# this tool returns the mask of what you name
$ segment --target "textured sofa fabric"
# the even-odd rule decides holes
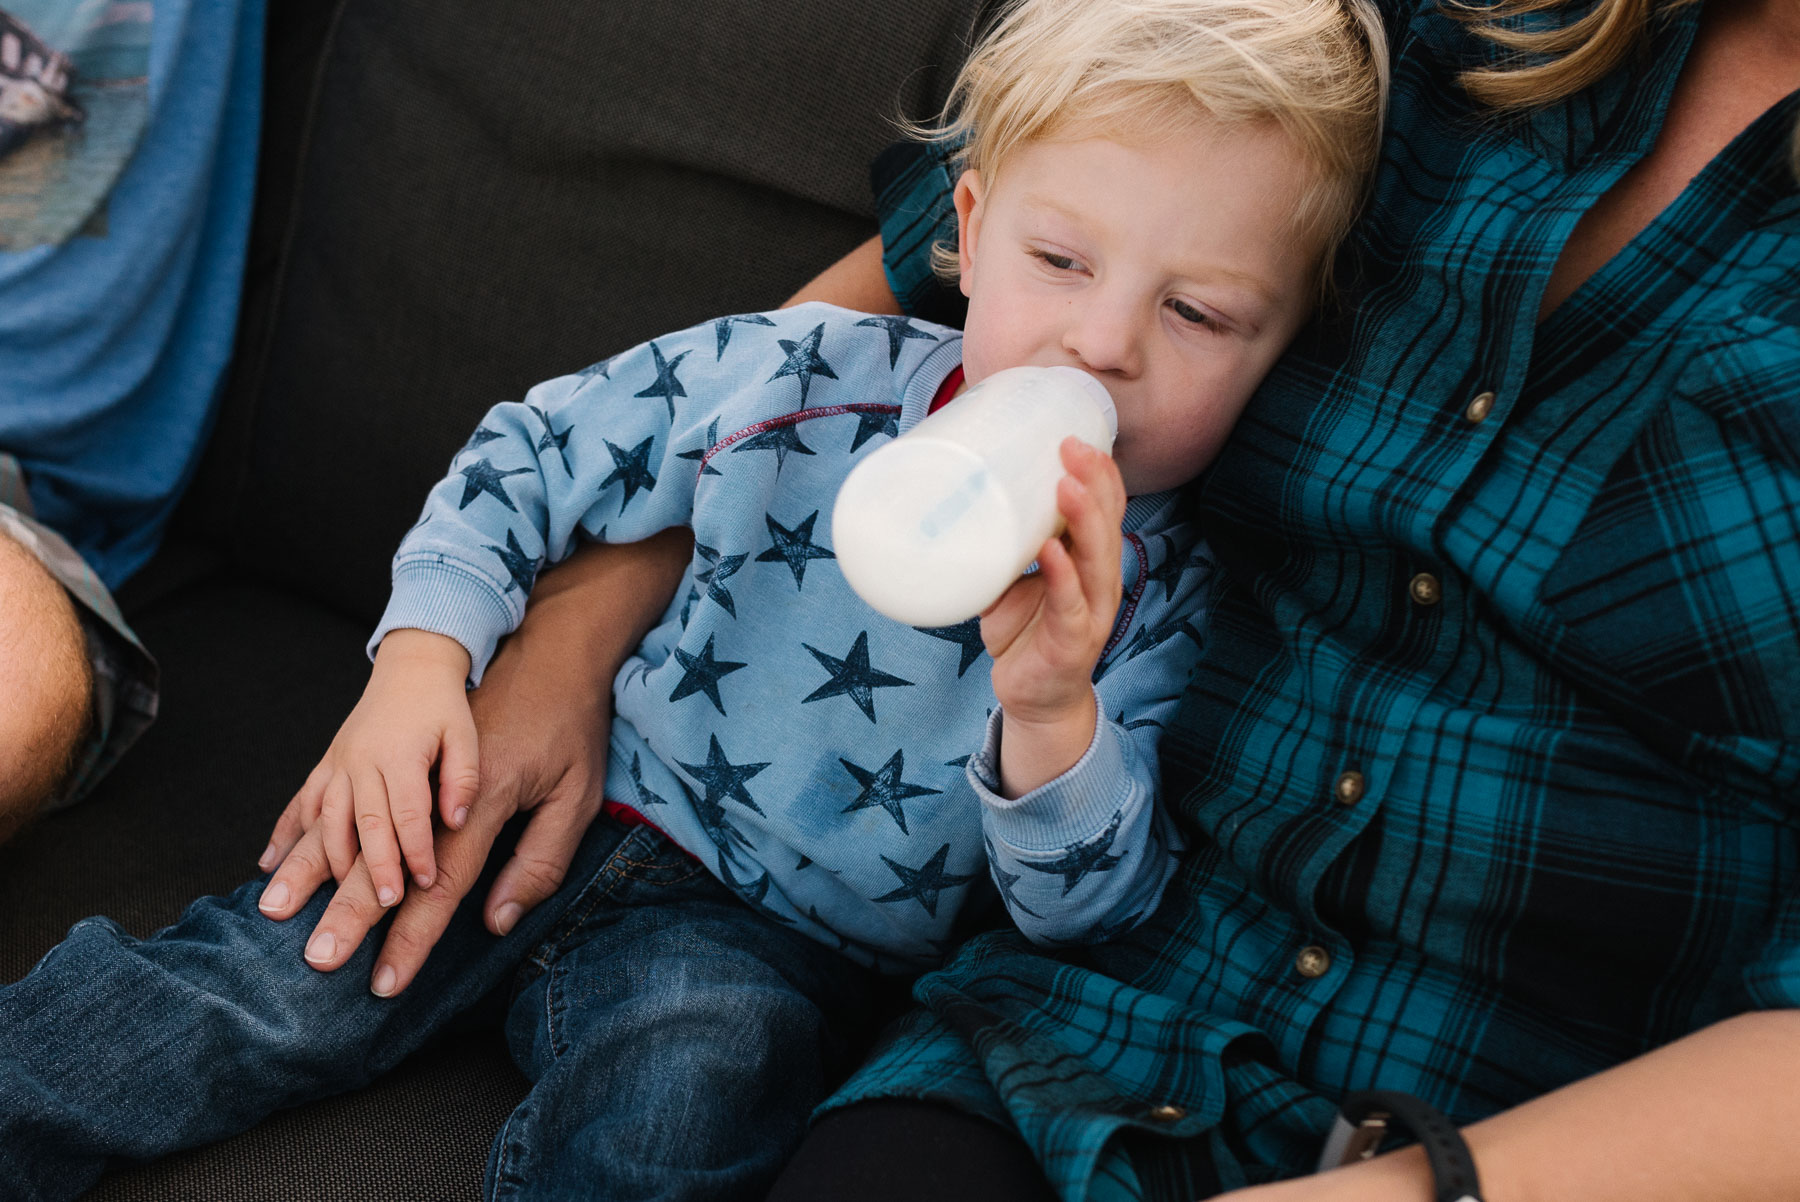
[[[89,801],[44,821],[0,853],[0,981],[21,977],[75,920],[99,912],[142,935],[174,919],[188,900],[247,880],[275,816],[321,752],[367,678],[362,642],[385,597],[388,556],[434,481],[487,405],[661,332],[723,313],[768,307],[874,230],[866,164],[893,135],[893,114],[923,115],[940,104],[978,14],[979,0],[693,0],[683,3],[425,0],[271,0],[265,140],[239,350],[217,427],[168,547],[121,598],[164,670],[163,717]],[[277,1115],[246,1135],[144,1167],[121,1166],[91,1196],[110,1199],[475,1198],[490,1136],[525,1088],[494,1032],[472,1022],[367,1091]]]

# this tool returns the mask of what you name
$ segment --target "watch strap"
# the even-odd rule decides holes
[[[1374,1156],[1389,1133],[1398,1132],[1412,1135],[1425,1151],[1434,1180],[1434,1202],[1481,1202],[1478,1176],[1472,1154],[1457,1127],[1437,1110],[1415,1096],[1397,1091],[1359,1091],[1344,1098],[1318,1163],[1320,1171]]]

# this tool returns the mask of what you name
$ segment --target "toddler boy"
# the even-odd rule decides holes
[[[616,678],[607,809],[622,841],[645,824],[668,838],[649,874],[681,891],[611,889],[587,903],[588,936],[552,955],[537,1036],[515,1052],[538,1086],[507,1135],[573,1166],[605,1197],[662,1174],[715,1198],[763,1183],[724,1151],[752,1123],[764,1145],[772,1124],[796,1136],[818,1087],[791,1079],[779,1050],[866,969],[919,970],[944,956],[958,914],[996,895],[1022,932],[1045,944],[1109,939],[1153,912],[1182,843],[1157,800],[1156,739],[1202,646],[1210,560],[1175,493],[1209,462],[1258,383],[1307,315],[1374,162],[1381,100],[1381,37],[1375,17],[1337,0],[1026,0],[1006,13],[963,70],[954,115],[932,134],[963,143],[954,270],[970,303],[966,330],[818,305],[707,321],[542,385],[484,417],[395,556],[393,598],[371,642],[376,668],[367,693],[301,792],[341,878],[361,848],[384,904],[433,877],[430,768],[444,821],[459,826],[475,780],[476,747],[464,691],[520,617],[537,572],[587,539],[634,541],[675,524],[694,529],[694,558],[676,602]],[[857,462],[993,371],[1025,363],[1087,370],[1114,396],[1120,432],[1110,457],[1068,440],[1058,501],[1068,529],[981,619],[942,629],[905,628],[869,610],[835,568],[829,516],[838,485]],[[591,1139],[590,1112],[643,1107],[642,1122],[700,1094],[677,1139],[630,1148]],[[682,993],[701,963],[747,952],[765,968],[741,987]]]

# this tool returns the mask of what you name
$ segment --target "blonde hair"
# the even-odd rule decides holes
[[[1302,233],[1320,238],[1320,283],[1328,279],[1331,254],[1348,231],[1364,199],[1378,157],[1388,82],[1387,39],[1371,0],[1013,0],[982,38],[958,75],[944,113],[935,125],[907,127],[916,138],[961,145],[953,165],[981,171],[991,184],[1009,152],[1025,142],[1088,126],[1146,137],[1175,131],[1198,115],[1229,125],[1272,122],[1285,132],[1313,169],[1311,186],[1297,199],[1293,221]],[[956,278],[956,252],[940,244],[933,252],[934,267],[944,278]]]
[[[1670,12],[1695,0],[1598,0],[1585,14],[1564,24],[1532,29],[1517,28],[1519,19],[1564,8],[1569,0],[1497,0],[1485,6],[1458,0],[1444,0],[1444,9],[1471,26],[1477,35],[1512,53],[1508,61],[1463,72],[1458,80],[1475,100],[1499,110],[1521,110],[1549,105],[1585,90],[1612,72],[1634,50],[1644,43],[1650,23],[1659,12]],[[1790,164],[1796,179],[1800,181],[1800,123],[1797,119],[1790,144]]]

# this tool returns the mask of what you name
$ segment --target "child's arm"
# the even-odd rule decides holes
[[[696,467],[675,457],[700,434],[683,426],[693,418],[677,373],[683,359],[714,333],[709,325],[651,342],[583,372],[539,384],[521,402],[492,408],[427,499],[424,513],[395,554],[391,601],[369,645],[377,665],[366,696],[305,788],[307,813],[317,813],[333,873],[341,881],[354,862],[360,838],[378,894],[390,905],[405,891],[394,847],[396,832],[415,882],[426,887],[433,878],[429,770],[440,760],[439,812],[446,826],[459,828],[475,790],[473,728],[462,687],[478,682],[499,640],[516,628],[539,569],[570,554],[580,536],[629,542],[685,522],[691,510]],[[428,691],[431,701],[405,713],[405,691],[387,688],[385,666],[399,658],[412,668],[403,679]],[[412,660],[420,646],[428,648],[430,671]],[[445,695],[446,681],[454,682],[456,698]]]
[[[983,637],[995,661],[991,676],[1001,706],[990,719],[985,746],[968,764],[971,781],[983,802],[983,821],[993,878],[1018,927],[1032,939],[1049,943],[1099,940],[1121,933],[1149,915],[1173,871],[1180,838],[1158,805],[1154,735],[1178,696],[1193,657],[1190,639],[1165,640],[1164,651],[1109,670],[1101,689],[1091,682],[1119,612],[1123,485],[1110,458],[1070,442],[1058,501],[1068,525],[1067,547],[1054,540],[1043,549],[1038,576],[1019,581],[983,618]]]

